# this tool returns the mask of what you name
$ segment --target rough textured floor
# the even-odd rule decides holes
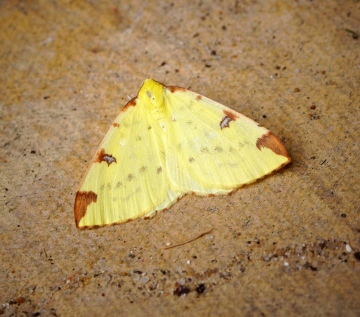
[[[4,1],[0,2],[0,136],[1,209],[0,232],[0,316],[147,316],[151,314],[159,316],[360,316],[360,261],[359,155],[360,57],[360,4],[359,0],[337,1],[284,0],[230,1],[111,1]],[[229,196],[210,198],[186,197],[166,212],[157,214],[152,220],[138,220],[117,226],[81,231],[74,226],[73,206],[74,195],[89,162],[110,125],[130,97],[135,97],[145,78],[153,78],[166,84],[185,87],[231,107],[267,127],[282,140],[292,157],[293,163],[279,172]],[[212,228],[211,232],[187,244],[166,250],[166,243],[176,244],[196,237]]]

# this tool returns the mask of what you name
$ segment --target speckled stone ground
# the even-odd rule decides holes
[[[159,316],[242,316],[360,316],[359,125],[360,41],[353,32],[359,33],[360,1],[280,1],[197,1],[193,2],[131,1],[0,1],[0,107],[1,159],[0,282],[0,316],[146,316],[150,313]],[[75,229],[73,213],[74,194],[92,156],[111,123],[130,97],[136,95],[145,78],[153,78],[166,84],[186,87],[231,107],[267,127],[282,140],[293,158],[292,165],[230,196],[212,198],[186,197],[167,211],[150,220],[138,220],[118,226],[82,231]],[[168,243],[175,244],[195,237],[212,228],[211,232],[187,244],[171,249],[164,249]]]

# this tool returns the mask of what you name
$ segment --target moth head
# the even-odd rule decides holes
[[[160,83],[154,80],[150,79],[146,79],[141,89],[140,90],[138,95],[140,100],[150,107],[152,109],[160,108],[164,107],[164,101],[165,87]]]

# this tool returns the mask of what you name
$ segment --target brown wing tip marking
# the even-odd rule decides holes
[[[223,111],[225,115],[220,122],[220,125],[221,129],[228,127],[229,127],[229,123],[232,121],[236,121],[236,120],[238,117],[239,116],[235,113],[228,110],[225,110]]]
[[[186,89],[182,87],[172,86],[167,86],[167,87],[170,91],[171,92],[173,93],[178,92],[183,92],[187,91]]]
[[[79,224],[81,220],[85,215],[89,204],[97,201],[97,194],[91,191],[83,191],[85,192],[78,191],[76,194],[75,202],[74,207],[74,211],[76,227],[79,228]]]
[[[257,140],[256,145],[259,150],[260,150],[264,147],[268,148],[274,152],[274,153],[288,158],[288,164],[291,160],[290,156],[287,152],[284,146],[278,138],[270,132],[268,132],[265,134]]]
[[[129,107],[137,106],[136,105],[136,101],[137,97],[135,97],[131,99],[124,107],[121,111],[122,112],[126,111]]]
[[[105,153],[105,150],[102,148],[98,154],[95,162],[100,163],[103,161],[105,161],[110,167],[110,164],[115,162],[116,164],[116,158],[109,154]]]
[[[202,99],[202,95],[197,95],[196,98],[197,101],[200,101]]]
[[[112,125],[112,126],[117,127],[121,126],[117,123],[115,121]]]

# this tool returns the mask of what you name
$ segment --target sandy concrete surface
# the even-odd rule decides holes
[[[0,2],[0,135],[1,212],[0,225],[0,316],[340,316],[360,316],[360,241],[359,174],[360,38],[360,4],[359,0],[337,1],[234,0],[202,1],[65,1],[4,1]],[[166,212],[159,213],[151,220],[140,219],[121,225],[81,231],[75,228],[73,209],[75,193],[89,162],[110,125],[130,97],[135,96],[146,78],[153,78],[166,84],[185,87],[226,105],[259,122],[280,138],[292,156],[293,162],[282,170],[229,196],[211,198],[185,197]],[[170,249],[164,247],[195,238],[211,229],[212,231],[186,244]]]

